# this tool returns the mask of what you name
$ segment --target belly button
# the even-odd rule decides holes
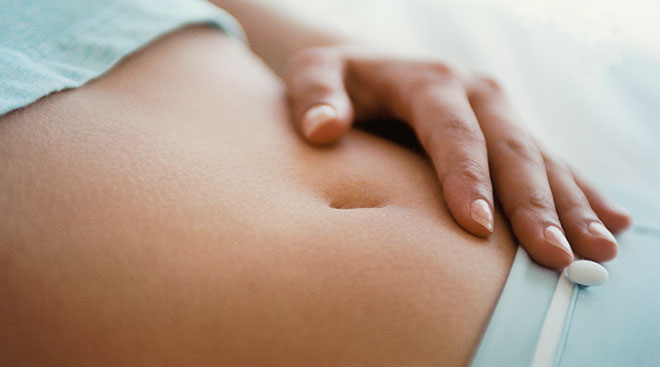
[[[360,209],[381,208],[387,206],[385,198],[378,195],[359,193],[342,193],[344,194],[332,196],[328,204],[331,208],[336,209],[348,210],[349,209]]]

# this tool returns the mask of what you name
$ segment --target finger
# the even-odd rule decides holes
[[[344,64],[342,59],[339,55],[325,49],[307,49],[294,56],[287,66],[287,71],[285,79],[287,86],[295,124],[310,142],[321,144],[331,143],[337,140],[349,129],[353,119],[353,107],[344,85]]]
[[[405,94],[406,104],[401,119],[410,123],[416,131],[420,141],[434,164],[441,183],[446,203],[456,221],[470,233],[481,236],[487,236],[492,233],[494,224],[492,187],[489,170],[485,141],[477,120],[468,102],[465,90],[456,80],[431,80],[419,82],[415,88],[407,90]]]
[[[576,183],[584,193],[590,205],[607,228],[614,233],[617,233],[629,227],[632,223],[632,219],[629,213],[622,207],[608,200],[596,189],[584,179],[572,171],[572,174]]]
[[[470,101],[479,120],[486,140],[494,186],[503,209],[511,224],[514,232],[520,242],[534,260],[543,265],[554,268],[560,268],[569,265],[573,258],[572,250],[560,224],[542,156],[532,139],[515,123],[518,119],[499,86],[489,80],[481,80],[470,88]]]
[[[591,207],[587,198],[582,190],[575,181],[568,167],[564,164],[544,155],[548,177],[561,223],[574,250],[583,257],[600,262],[612,260],[616,256],[617,250],[617,243],[615,238],[606,228]]]

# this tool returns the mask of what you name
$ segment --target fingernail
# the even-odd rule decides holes
[[[303,133],[306,137],[310,137],[318,128],[327,122],[337,117],[337,113],[335,109],[331,106],[327,104],[320,104],[312,107],[308,109],[305,113],[303,117],[302,124],[302,129]]]
[[[605,226],[600,223],[596,222],[593,222],[589,224],[588,228],[590,233],[595,236],[609,241],[615,244],[616,246],[617,242],[615,238],[609,230],[607,230]]]
[[[483,199],[477,199],[472,202],[471,207],[471,213],[472,219],[484,227],[490,232],[493,233],[493,214],[491,209],[488,203]]]
[[[560,228],[554,225],[550,225],[545,228],[544,234],[546,241],[552,245],[557,247],[561,249],[566,252],[573,257],[573,253],[571,249],[570,245]]]

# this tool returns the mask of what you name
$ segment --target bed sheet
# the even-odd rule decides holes
[[[523,120],[537,137],[562,156],[598,186],[608,189],[628,191],[659,202],[660,196],[660,57],[660,51],[630,36],[625,23],[617,24],[617,11],[600,14],[583,9],[567,7],[545,13],[543,9],[530,12],[529,2],[474,0],[470,1],[404,0],[336,0],[332,2],[293,0],[280,0],[279,6],[303,16],[310,21],[357,35],[391,50],[395,49],[404,53],[430,55],[463,67],[492,75],[504,84]],[[643,34],[660,40],[660,26],[649,23]],[[621,14],[638,0],[619,3]],[[604,3],[599,1],[592,10],[602,8]]]

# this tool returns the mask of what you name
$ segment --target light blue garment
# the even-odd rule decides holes
[[[231,34],[243,37],[240,27],[234,19],[222,10],[201,0],[0,0],[0,115],[27,105],[52,92],[80,86],[86,82],[103,74],[124,57],[139,49],[158,37],[188,24],[203,23],[214,25]]]
[[[578,287],[574,293],[558,347],[554,355],[553,365],[562,367],[617,366],[660,366],[660,203],[637,198],[628,192],[613,193],[615,198],[630,210],[635,221],[633,227],[618,238],[619,254],[615,260],[604,264],[611,276],[604,285],[597,287]],[[519,366],[530,366],[543,323],[559,276],[558,272],[546,269],[536,264],[523,252],[518,252],[499,301],[471,365],[480,367]]]

